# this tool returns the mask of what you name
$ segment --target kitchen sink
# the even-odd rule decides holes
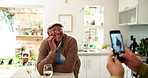
[[[97,52],[94,50],[78,50],[78,52]]]

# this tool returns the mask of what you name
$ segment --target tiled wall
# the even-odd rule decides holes
[[[30,26],[30,28],[38,26],[37,24],[41,24],[42,26],[43,22],[43,14],[41,13],[29,13],[25,12],[27,13],[23,13],[19,12],[21,13],[16,13],[14,14],[15,24],[18,26],[16,27],[21,29],[22,28],[27,28],[25,27],[29,28]],[[19,34],[19,32],[16,30],[17,35],[22,35],[21,36],[16,38],[16,45],[21,46],[23,45],[24,46],[29,49],[31,49],[30,56],[38,56],[39,51],[38,50],[43,39],[44,38],[38,37],[32,37],[35,36],[39,36],[37,35],[29,35],[31,36],[27,35],[24,35],[22,31],[20,32],[21,34]]]
[[[138,44],[140,43],[140,39],[144,38],[148,38],[148,25],[138,25],[136,26],[129,26],[129,29],[126,35],[127,35],[126,45],[127,43],[128,47],[131,43],[130,36],[133,35],[134,37],[134,39],[135,37]]]
[[[30,48],[31,50],[30,54],[31,53],[30,55],[33,56],[38,56],[39,51],[38,50],[42,41],[42,38],[37,38],[39,39],[33,38],[17,38],[16,43],[16,45],[24,45],[26,48]]]

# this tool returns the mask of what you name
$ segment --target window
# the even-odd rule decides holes
[[[104,22],[104,8],[101,6],[85,6],[84,9],[84,25],[92,25],[99,26],[103,26]]]
[[[84,6],[84,25],[88,27],[87,28],[85,31],[85,38],[83,42],[86,46],[87,45],[89,48],[100,48],[102,46],[104,38],[103,36],[104,32],[104,29],[101,27],[98,26],[103,26],[104,22],[104,7],[100,6]]]
[[[88,29],[86,29],[85,32],[85,40],[83,41],[85,45],[86,45],[90,48],[100,48],[103,43],[103,37],[104,39],[103,34],[104,30],[101,28],[97,29],[93,28],[95,29],[90,28]]]
[[[14,23],[13,20],[14,22],[13,15],[9,14],[9,13],[2,9],[0,9],[0,32],[13,32],[14,31],[12,25]]]

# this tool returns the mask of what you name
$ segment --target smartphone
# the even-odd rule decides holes
[[[123,41],[122,36],[119,30],[111,30],[110,33],[111,44],[113,49],[114,55],[114,57],[116,57],[122,62],[124,62],[126,59],[122,57],[121,56],[120,54],[125,52],[124,48],[124,44]]]

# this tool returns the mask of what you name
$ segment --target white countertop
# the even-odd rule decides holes
[[[0,65],[0,78],[9,78],[20,68],[22,67],[15,67],[11,65]]]
[[[18,70],[10,77],[13,78],[29,78],[29,74],[27,73],[25,68],[23,68]],[[69,78],[74,78],[74,74],[72,73],[65,73],[53,72],[53,76],[50,78],[66,78],[64,77]],[[33,78],[48,78],[44,76],[39,74],[37,70],[36,71],[32,77]]]
[[[96,51],[92,51],[84,52],[85,51],[78,52],[79,57],[80,56],[87,55],[108,55],[113,51],[106,49],[101,49]]]
[[[29,75],[26,71],[25,67],[15,67],[11,65],[0,65],[0,78],[29,78]],[[69,78],[75,78],[73,73],[62,73],[54,72],[52,78],[66,78],[64,77]],[[37,70],[36,71],[32,78],[47,78],[45,77],[40,75]]]

